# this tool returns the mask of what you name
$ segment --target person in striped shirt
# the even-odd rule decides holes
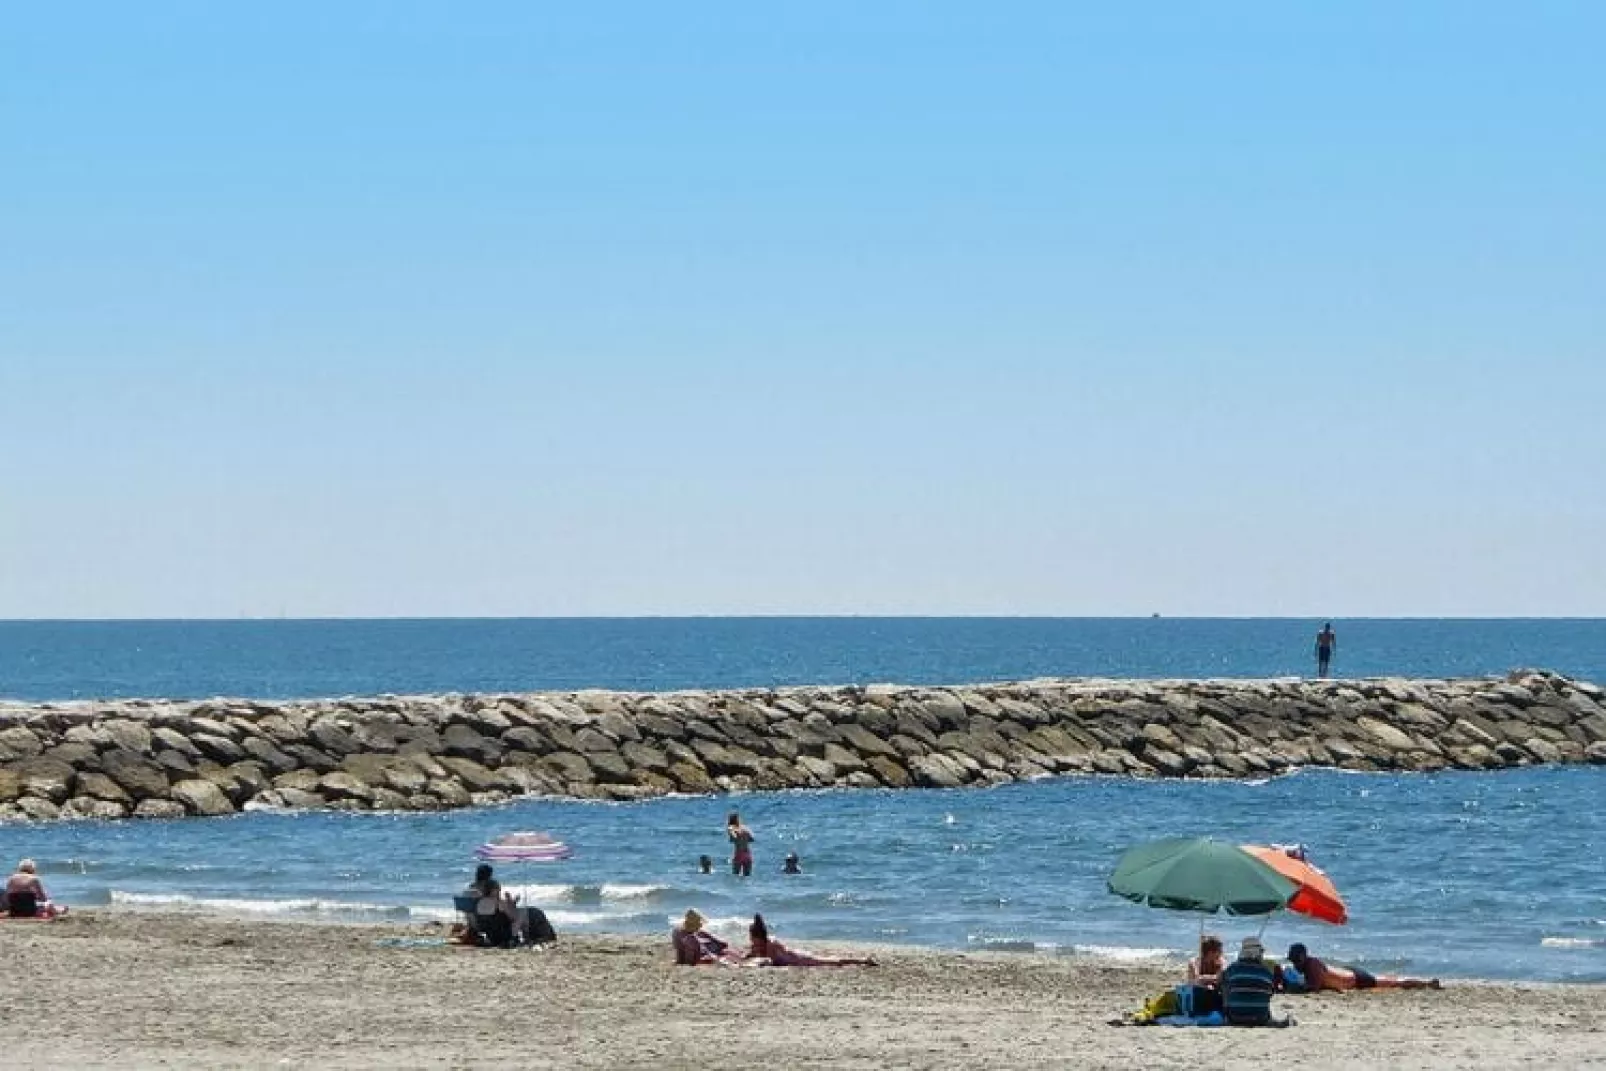
[[[1263,945],[1257,937],[1244,938],[1238,957],[1221,971],[1219,978],[1224,1017],[1230,1025],[1241,1026],[1285,1025],[1273,1019],[1271,1012],[1271,1000],[1276,986],[1274,972],[1265,962]]]

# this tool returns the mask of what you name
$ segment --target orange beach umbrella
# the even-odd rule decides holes
[[[1270,867],[1299,887],[1287,904],[1287,909],[1319,920],[1339,925],[1347,923],[1347,908],[1332,881],[1320,869],[1305,861],[1294,857],[1281,848],[1270,846],[1243,845],[1242,849]]]

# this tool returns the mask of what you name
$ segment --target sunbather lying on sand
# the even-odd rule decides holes
[[[766,960],[770,966],[787,967],[877,966],[874,958],[834,958],[818,957],[789,949],[777,939],[770,936],[763,916],[756,914],[750,927],[750,948],[746,956],[749,961]]]
[[[1302,979],[1304,990],[1311,992],[1326,990],[1341,991],[1383,988],[1416,989],[1428,988],[1437,989],[1441,987],[1439,980],[1387,975],[1374,975],[1358,967],[1344,967],[1329,965],[1309,954],[1304,944],[1298,942],[1290,947],[1287,959]]]

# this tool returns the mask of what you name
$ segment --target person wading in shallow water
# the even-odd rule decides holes
[[[732,811],[729,815],[727,825],[727,835],[732,845],[732,873],[738,876],[751,877],[753,862],[751,847],[754,837],[752,831],[742,823],[738,812]]]
[[[1316,637],[1315,650],[1317,660],[1318,676],[1324,678],[1329,676],[1330,666],[1333,654],[1336,649],[1336,635],[1331,622],[1327,622]]]

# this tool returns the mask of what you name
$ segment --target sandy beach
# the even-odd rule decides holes
[[[673,968],[663,943],[637,937],[570,937],[554,951],[482,951],[434,945],[439,928],[333,926],[113,911],[85,911],[52,925],[10,924],[0,930],[9,977],[30,980],[8,994],[9,1013],[0,1024],[0,1063],[7,1067],[653,1067],[1012,1068],[1027,1067],[1172,1068],[1240,1065],[1253,1061],[1308,1067],[1606,1067],[1606,1010],[1599,987],[1465,983],[1437,992],[1346,994],[1278,999],[1298,1024],[1287,1030],[1117,1028],[1106,1023],[1175,979],[1155,970],[1108,967],[1050,957],[877,949],[883,965],[865,969]]]

